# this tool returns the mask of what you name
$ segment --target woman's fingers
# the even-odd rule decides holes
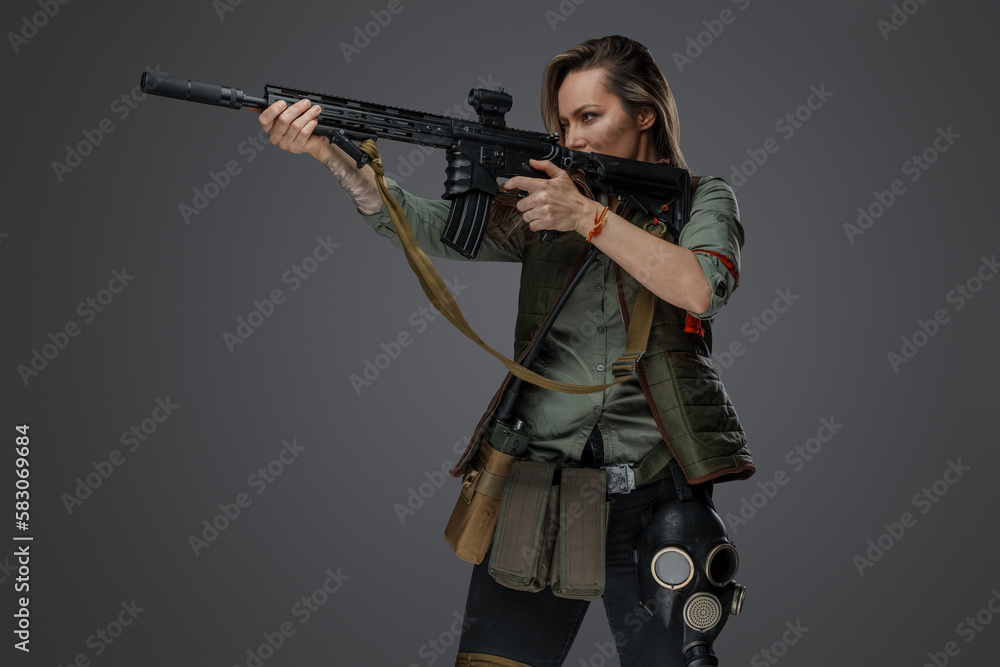
[[[319,105],[313,105],[309,99],[303,99],[289,106],[283,101],[279,101],[271,105],[261,113],[259,120],[261,127],[267,132],[271,143],[291,152],[296,153],[305,152],[308,148],[312,133],[318,125],[317,117],[323,111]]]

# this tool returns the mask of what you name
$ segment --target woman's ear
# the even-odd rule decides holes
[[[646,105],[641,107],[636,120],[640,131],[646,130],[652,128],[656,120],[656,114],[654,110],[651,106]]]

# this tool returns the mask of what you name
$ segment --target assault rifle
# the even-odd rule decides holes
[[[314,134],[327,137],[353,158],[360,169],[369,159],[353,142],[375,137],[446,149],[447,162],[444,198],[453,202],[441,241],[467,258],[476,257],[482,243],[493,198],[499,193],[497,179],[520,175],[538,177],[544,174],[529,167],[528,159],[549,160],[563,169],[580,169],[591,189],[616,194],[666,226],[676,239],[688,218],[690,206],[690,176],[688,170],[600,154],[574,151],[558,145],[559,135],[506,128],[505,115],[512,107],[512,97],[501,90],[471,89],[468,102],[480,116],[477,122],[267,84],[263,98],[246,95],[244,90],[144,72],[139,86],[144,93],[236,109],[246,107],[263,109],[282,99],[290,106],[305,97],[322,107]]]

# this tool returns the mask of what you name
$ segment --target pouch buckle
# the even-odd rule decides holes
[[[602,469],[607,473],[607,492],[610,494],[627,494],[636,488],[634,472],[628,464],[615,464],[617,465],[605,466]]]
[[[462,482],[461,497],[468,503],[470,503],[477,487],[480,476],[481,470],[471,466]]]

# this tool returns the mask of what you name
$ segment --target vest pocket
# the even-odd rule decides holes
[[[708,358],[668,351],[664,356],[669,366],[672,389],[667,395],[668,401],[672,399],[673,405],[660,406],[661,417],[666,419],[664,426],[677,435],[671,438],[674,447],[691,447],[697,450],[685,452],[684,458],[692,460],[704,459],[713,454],[725,456],[732,455],[744,444],[743,432],[737,414],[720,378]]]

